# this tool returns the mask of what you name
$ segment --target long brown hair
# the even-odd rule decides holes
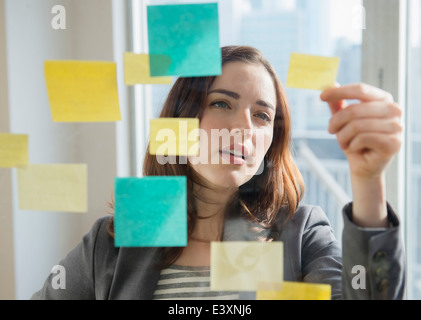
[[[263,65],[269,73],[273,80],[276,93],[277,102],[274,126],[273,142],[264,158],[264,169],[261,175],[256,175],[248,182],[241,186],[227,209],[226,217],[242,217],[255,225],[257,224],[263,229],[278,232],[279,219],[284,220],[293,216],[303,196],[304,190],[304,182],[291,154],[291,121],[289,107],[285,92],[281,83],[273,68],[260,51],[252,47],[244,46],[228,46],[222,48],[222,65],[237,61],[252,64]],[[202,118],[208,92],[216,77],[202,77],[178,78],[172,88],[167,98],[160,115],[161,118]],[[199,196],[192,191],[195,184],[203,185],[201,179],[185,159],[180,162],[180,157],[176,157],[176,161],[169,161],[163,165],[159,164],[156,157],[146,152],[143,167],[143,176],[186,176],[188,183],[187,187],[188,235],[192,235],[198,216],[195,206],[195,198]],[[172,264],[179,256],[184,248],[164,248],[161,268]],[[111,220],[109,231],[113,235],[113,225]]]

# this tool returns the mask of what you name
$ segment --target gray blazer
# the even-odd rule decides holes
[[[399,221],[392,209],[388,205],[388,215],[391,227],[386,229],[365,229],[357,227],[351,220],[352,212],[352,203],[343,208],[344,227],[342,241],[342,249],[334,236],[327,217],[320,207],[303,205],[298,208],[293,218],[287,221],[273,236],[275,241],[282,241],[284,245],[284,281],[300,281],[330,284],[332,289],[332,299],[402,299],[404,294],[405,278],[405,261],[403,243],[400,232]],[[159,260],[161,251],[157,248],[138,247],[130,248],[114,248],[114,239],[108,234],[107,229],[110,215],[97,220],[83,239],[59,264],[65,268],[66,289],[54,289],[52,285],[53,278],[56,274],[51,273],[40,290],[32,295],[32,299],[97,299],[101,300],[114,299],[152,299],[161,272],[154,266]],[[242,229],[241,224],[237,221],[231,226],[236,226],[233,234],[237,233],[236,240],[255,240]],[[240,298],[251,299],[255,297],[254,293],[240,293]],[[360,278],[365,275],[365,289],[360,287],[364,284]],[[352,270],[355,265],[358,269]]]

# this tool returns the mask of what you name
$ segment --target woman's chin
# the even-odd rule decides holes
[[[237,189],[242,185],[248,182],[252,177],[238,171],[222,170],[221,171],[218,175],[217,175],[210,177],[209,176],[209,181],[216,186],[223,188],[232,189]]]
[[[239,167],[232,165],[204,165],[200,164],[198,165],[192,165],[194,170],[211,187],[227,189],[238,189],[242,185],[246,183],[253,177],[256,170],[253,168],[246,166]]]

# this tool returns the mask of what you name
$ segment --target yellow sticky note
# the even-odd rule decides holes
[[[216,291],[257,291],[259,282],[278,282],[283,280],[283,242],[211,242],[211,290]]]
[[[53,121],[58,122],[112,122],[121,120],[118,96],[116,73],[116,64],[112,62],[88,61],[45,61],[45,76],[48,95]]]
[[[327,57],[294,53],[292,53],[290,57],[290,62],[287,81],[286,84],[287,87],[296,88],[318,90],[322,90],[334,86],[338,71],[340,58],[336,57]]]
[[[258,300],[331,300],[331,286],[327,284],[317,284],[297,282],[291,282],[283,281],[281,289],[274,290],[271,288],[259,287],[256,298]]]
[[[145,84],[172,84],[172,77],[150,77],[150,60],[148,54],[138,54],[127,52],[124,55],[124,77],[126,85]]]
[[[55,164],[51,165],[47,165],[29,165],[25,168],[20,168],[17,170],[19,202],[19,208],[25,210],[55,211],[78,212],[87,212],[87,164]]]
[[[27,165],[29,161],[28,150],[28,135],[16,134],[4,133],[0,133],[0,167],[7,167],[7,168]]]
[[[199,156],[199,119],[195,118],[160,118],[150,120],[150,136],[149,153],[152,155],[167,156]]]

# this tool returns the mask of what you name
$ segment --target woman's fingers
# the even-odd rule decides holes
[[[375,87],[362,83],[358,84],[353,84],[340,87],[335,87],[329,88],[323,91],[321,95],[321,99],[326,102],[332,104],[338,101],[345,100],[359,100],[363,102],[374,101],[383,101],[392,102],[394,101],[393,96],[389,93],[385,91]]]
[[[341,148],[345,151],[349,148],[352,141],[357,137],[368,133],[389,135],[392,134],[400,134],[402,131],[402,127],[400,123],[398,118],[386,118],[382,119],[376,118],[366,118],[353,120],[349,122],[336,134],[338,142]]]
[[[329,124],[329,132],[336,135],[339,144],[348,158],[351,171],[354,176],[365,177],[379,176],[383,171],[390,160],[399,150],[401,146],[401,135],[402,131],[401,120],[402,112],[398,104],[395,103],[391,94],[380,89],[364,84],[357,84],[326,89],[321,95],[321,98],[329,104],[332,114]],[[358,100],[358,102],[348,106],[345,100]]]
[[[395,134],[373,133],[370,132],[357,135],[350,143],[345,153],[347,156],[349,163],[351,175],[355,178],[361,178],[365,181],[381,177],[394,155],[399,152],[401,145],[401,135]]]
[[[401,135],[397,134],[391,134],[377,133],[368,132],[357,135],[348,145],[347,152],[355,154],[371,151],[373,154],[374,150],[378,156],[386,161],[390,160],[390,156],[398,152],[401,146]]]
[[[359,120],[368,119],[377,119],[376,121],[380,121],[379,119],[392,119],[400,124],[400,119],[402,112],[399,106],[395,103],[391,102],[386,102],[376,101],[374,102],[369,102],[351,105],[343,109],[338,112],[334,113],[330,120],[328,129],[331,134],[338,134],[344,127],[348,125],[352,122]],[[353,126],[363,126],[354,122]]]
[[[345,109],[347,106],[347,104],[345,100],[340,100],[338,101],[329,102],[328,104],[332,115],[341,110]]]
[[[347,104],[345,100],[335,100],[329,101],[323,100],[327,102],[330,108],[331,114],[335,114],[337,112],[345,108],[346,108]],[[332,91],[328,89],[327,93],[325,94],[326,90],[322,92],[321,96],[322,100],[325,95],[329,97]],[[333,89],[340,88],[341,86],[339,83],[335,83],[334,88],[330,88]]]

